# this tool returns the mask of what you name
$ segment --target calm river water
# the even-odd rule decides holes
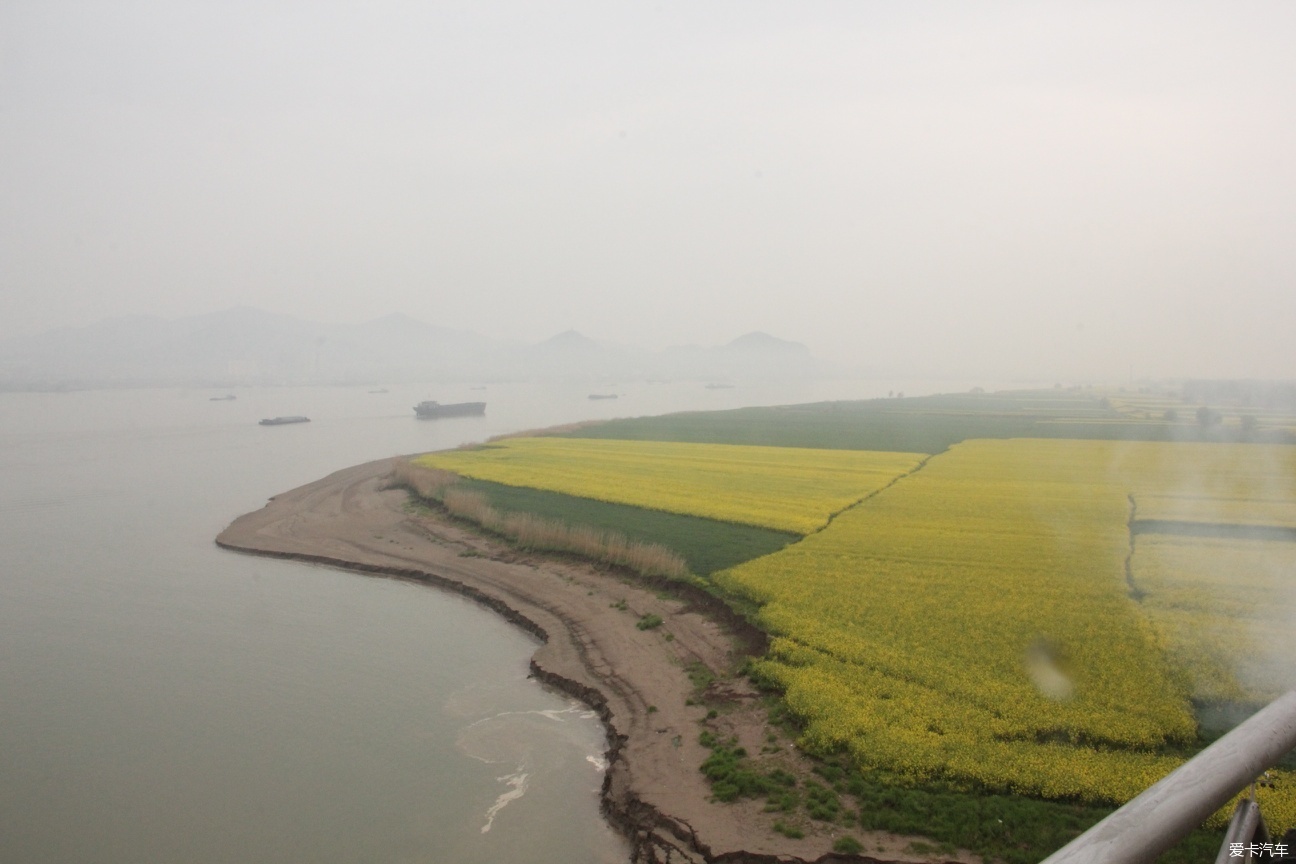
[[[463,598],[420,586],[218,550],[212,539],[235,516],[261,506],[269,496],[362,461],[453,446],[503,432],[588,418],[883,395],[897,386],[911,393],[939,390],[911,382],[825,382],[784,388],[707,390],[696,384],[622,385],[619,400],[589,401],[587,386],[393,387],[385,394],[361,388],[236,388],[237,401],[209,401],[225,391],[167,389],[0,395],[0,863],[122,862],[497,862],[607,864],[626,860],[626,848],[598,817],[604,730],[583,707],[525,677],[534,640]],[[417,421],[410,406],[425,398],[488,401],[487,417]],[[310,424],[260,428],[258,418],[303,413]]]

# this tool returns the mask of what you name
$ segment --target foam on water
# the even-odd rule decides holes
[[[511,802],[520,798],[525,794],[528,786],[529,773],[519,769],[517,773],[497,778],[502,782],[506,783],[509,788],[498,796],[486,813],[486,821],[480,831],[484,834],[489,832],[498,813]]]

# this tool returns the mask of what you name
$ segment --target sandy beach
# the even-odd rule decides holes
[[[721,736],[734,735],[753,754],[769,743],[771,731],[759,696],[743,678],[732,675],[748,652],[761,650],[763,637],[700,592],[693,602],[670,598],[611,573],[581,563],[521,553],[446,518],[411,510],[405,490],[388,488],[392,460],[381,460],[338,471],[320,480],[274,497],[265,507],[236,519],[216,540],[220,546],[242,552],[295,559],[429,584],[472,597],[543,640],[531,660],[532,675],[594,707],[608,728],[610,751],[603,791],[604,814],[630,841],[636,862],[751,862],[912,861],[931,860],[906,849],[911,839],[805,820],[805,838],[795,840],[774,832],[762,801],[715,803],[699,767],[710,753],[697,741],[704,721]],[[786,736],[778,736],[778,763],[799,776],[810,776],[809,763]],[[862,857],[832,853],[833,841],[848,833],[866,845]],[[701,694],[688,674],[701,664],[716,677]],[[649,613],[662,617],[663,626],[642,631],[635,624]],[[709,708],[723,708],[707,721]]]

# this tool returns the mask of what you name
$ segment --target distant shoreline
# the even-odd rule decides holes
[[[732,634],[743,626],[737,619],[716,623],[725,610],[669,598],[583,564],[525,556],[437,515],[408,514],[406,491],[387,488],[392,459],[352,467],[272,498],[264,508],[237,518],[215,539],[218,546],[240,552],[291,559],[428,584],[470,597],[543,641],[529,662],[532,676],[590,705],[604,722],[610,742],[601,799],[604,816],[630,841],[633,861],[697,864],[708,862],[779,864],[878,859],[846,856],[831,851],[835,830],[828,825],[795,840],[773,832],[759,802],[715,803],[699,767],[709,753],[698,741],[698,729],[707,710],[689,697],[695,692],[684,667],[699,663],[722,675],[741,659]],[[741,680],[724,680],[725,722],[745,745],[760,748],[767,727],[758,695]],[[905,850],[906,840],[881,835],[869,838],[892,860],[920,860]],[[661,616],[665,626],[643,631],[634,624],[647,613]]]

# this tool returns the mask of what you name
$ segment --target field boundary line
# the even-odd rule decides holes
[[[839,515],[857,507],[866,501],[881,494],[903,480],[915,474],[924,468],[929,461],[941,454],[928,454],[915,466],[907,471],[893,478],[884,485],[866,494],[858,500],[850,503],[836,511],[829,514],[827,521],[821,526],[803,536],[803,539],[821,532],[830,526]]]

